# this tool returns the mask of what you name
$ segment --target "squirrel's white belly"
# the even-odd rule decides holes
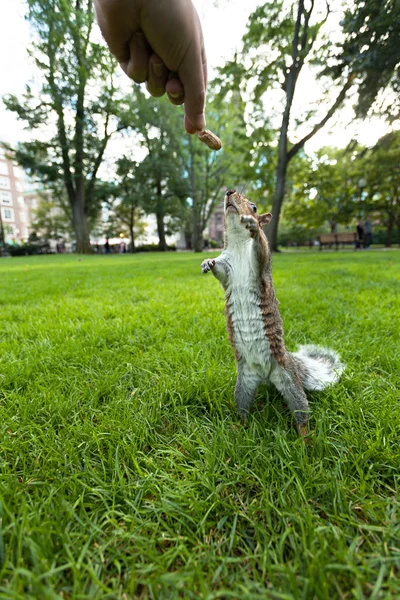
[[[269,372],[271,355],[269,343],[266,334],[261,310],[252,293],[247,290],[247,297],[243,298],[242,294],[232,290],[228,305],[229,312],[232,320],[233,336],[235,347],[238,353],[247,364],[263,372]]]
[[[242,259],[234,262],[232,269],[228,303],[228,309],[232,321],[234,342],[237,352],[248,365],[261,374],[269,375],[271,362],[271,354],[269,342],[265,330],[262,312],[260,306],[260,299],[255,275],[252,271],[248,262]]]

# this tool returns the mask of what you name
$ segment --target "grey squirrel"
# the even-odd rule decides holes
[[[267,239],[261,228],[273,218],[270,213],[258,215],[256,205],[234,190],[227,190],[224,201],[225,219],[224,251],[215,259],[205,259],[201,265],[203,273],[212,272],[225,289],[227,322],[229,338],[234,348],[237,365],[237,378],[235,390],[235,401],[240,415],[246,419],[258,387],[262,382],[271,382],[282,394],[289,408],[293,413],[300,434],[306,437],[309,408],[305,390],[321,390],[329,385],[337,382],[344,368],[338,355],[332,350],[310,345],[302,346],[294,353],[288,352],[284,344],[282,322],[271,274],[271,256]]]

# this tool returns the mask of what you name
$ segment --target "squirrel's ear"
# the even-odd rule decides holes
[[[266,225],[270,222],[272,218],[272,214],[270,213],[264,213],[266,214],[259,215],[259,223],[260,227],[262,227]]]

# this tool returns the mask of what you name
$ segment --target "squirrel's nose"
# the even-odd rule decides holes
[[[228,196],[228,197],[236,192],[234,191],[236,190],[228,189],[226,192],[226,196]]]

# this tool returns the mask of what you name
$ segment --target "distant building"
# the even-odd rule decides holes
[[[30,229],[34,214],[38,204],[36,193],[30,193],[24,194],[25,177],[23,172],[10,161],[6,158],[4,150],[0,147],[0,209],[5,238],[6,243],[18,243],[27,241],[30,233]]]

